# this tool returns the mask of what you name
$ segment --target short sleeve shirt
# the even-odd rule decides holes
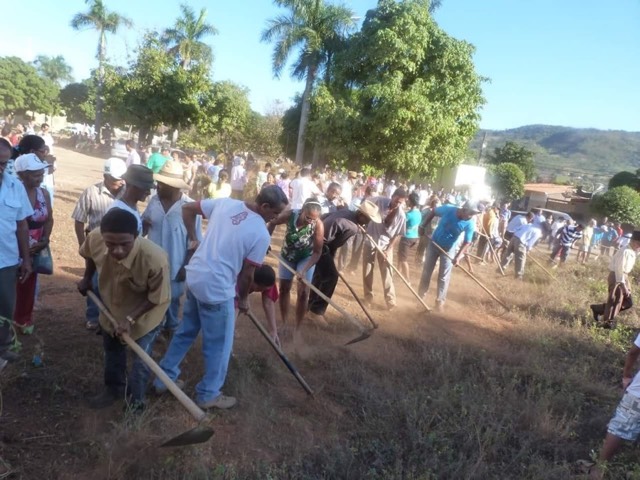
[[[440,247],[447,251],[451,249],[457,242],[462,232],[464,232],[464,242],[470,242],[473,240],[473,236],[475,229],[476,220],[473,218],[469,220],[462,220],[458,218],[457,213],[458,207],[451,205],[443,205],[435,209],[435,214],[440,217],[438,225],[433,233],[432,238]]]
[[[378,196],[370,200],[377,205],[382,218],[382,223],[376,223],[370,222],[367,227],[367,232],[377,243],[380,248],[385,249],[393,238],[399,235],[404,235],[406,226],[406,219],[404,210],[399,206],[388,228],[384,222],[389,210],[391,200],[388,198]]]
[[[270,236],[263,218],[248,208],[244,202],[228,198],[204,200],[200,202],[200,209],[209,222],[204,238],[187,267],[187,285],[192,294],[201,302],[209,304],[221,303],[235,297],[237,279],[245,260],[257,266],[262,264],[270,243]]]
[[[171,298],[169,267],[167,255],[161,248],[145,238],[137,238],[132,250],[124,260],[118,261],[109,255],[100,232],[97,228],[89,234],[80,249],[80,255],[93,260],[97,268],[99,281],[99,289],[102,300],[116,319],[124,318],[142,302],[147,300],[156,306],[139,318],[131,329],[131,338],[137,339],[145,335],[162,322]],[[99,321],[102,329],[111,334],[114,330],[108,319],[101,313]]]
[[[71,217],[76,221],[87,224],[87,229],[90,231],[99,226],[102,218],[112,205],[116,199],[103,184],[103,181],[87,188],[80,196],[72,213]]]
[[[406,229],[405,238],[410,239],[418,239],[419,235],[418,228],[422,220],[421,212],[417,209],[413,209],[406,213]]]
[[[5,171],[0,189],[0,268],[12,267],[18,264],[20,259],[17,239],[16,235],[17,227],[17,222],[25,219],[34,214],[33,209],[23,185],[17,178]]]

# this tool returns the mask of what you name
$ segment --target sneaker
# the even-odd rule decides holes
[[[168,388],[163,384],[160,386],[154,385],[154,390],[156,395],[162,395],[168,392]],[[185,382],[183,380],[179,379],[175,381],[176,386],[181,390],[183,390],[185,386]]]
[[[595,321],[595,322],[599,322],[599,315],[596,311],[595,307],[596,307],[595,305],[591,305],[590,308],[592,311],[593,317]]]
[[[237,401],[235,397],[227,396],[220,394],[219,396],[212,400],[205,402],[197,402],[197,404],[200,408],[205,409],[217,408],[220,409],[229,409],[236,405]]]
[[[441,313],[444,312],[444,301],[437,300],[436,303],[436,310]]]
[[[18,326],[18,329],[21,334],[26,335],[32,335],[34,332],[34,325],[27,325],[23,326]]]
[[[388,311],[392,311],[396,308],[396,304],[394,303],[388,303],[387,305],[387,309]]]
[[[105,388],[101,393],[90,398],[89,399],[89,407],[92,409],[101,409],[106,408],[114,404],[119,398],[112,390]]]
[[[20,359],[20,355],[16,352],[11,350],[8,350],[3,353],[0,356],[3,360],[5,360],[10,363],[14,362]]]
[[[98,329],[98,323],[96,322],[87,321],[85,324],[85,328],[90,331],[94,331]]]
[[[324,316],[310,311],[307,312],[307,317],[315,323],[323,327],[327,327],[329,326]]]

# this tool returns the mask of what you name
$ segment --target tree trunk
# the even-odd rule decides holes
[[[101,140],[102,117],[103,101],[104,77],[104,63],[106,55],[106,40],[105,33],[103,30],[100,35],[99,52],[99,62],[98,83],[96,91],[96,114],[95,119],[96,143],[99,144]]]
[[[305,137],[310,111],[310,98],[316,73],[316,67],[310,66],[308,69],[305,88],[303,95],[302,105],[296,154],[296,164],[303,165],[305,146]]]

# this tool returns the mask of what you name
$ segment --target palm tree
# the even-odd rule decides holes
[[[51,57],[44,55],[38,55],[33,63],[42,77],[47,78],[59,86],[73,81],[72,70],[62,55]]]
[[[108,11],[105,6],[103,0],[84,0],[89,7],[88,12],[75,14],[71,21],[71,27],[76,30],[93,29],[99,33],[99,40],[97,52],[97,58],[99,62],[98,75],[98,82],[96,94],[96,113],[95,126],[97,134],[97,141],[100,142],[101,132],[104,82],[104,64],[106,60],[106,37],[107,33],[116,34],[121,26],[131,27],[133,24],[131,20],[115,12]]]
[[[187,70],[192,62],[200,62],[209,65],[212,61],[213,57],[212,48],[201,40],[207,36],[217,35],[218,31],[214,26],[205,22],[207,13],[206,9],[202,8],[197,19],[193,8],[183,3],[180,7],[182,16],[177,19],[173,28],[166,29],[163,33],[162,37],[162,41],[168,48],[168,52],[178,58],[182,67]]]
[[[289,9],[287,13],[268,20],[266,29],[262,33],[262,41],[275,43],[272,62],[275,77],[279,78],[289,58],[294,51],[299,51],[299,56],[293,65],[292,76],[305,81],[296,153],[296,162],[302,165],[305,145],[305,133],[309,118],[311,91],[320,70],[327,65],[332,51],[332,47],[341,42],[354,25],[354,13],[348,7],[328,4],[323,0],[274,0],[275,5]]]

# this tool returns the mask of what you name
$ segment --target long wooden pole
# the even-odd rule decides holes
[[[488,245],[497,264],[502,276],[506,276],[506,274],[501,264],[501,262],[497,255],[497,254],[491,242],[491,237],[481,232],[479,232],[479,234],[485,237],[487,241]]]
[[[554,280],[557,280],[557,277],[556,277],[547,269],[543,266],[541,262],[540,262],[533,256],[531,252],[528,252],[528,257],[539,267],[550,277]]]
[[[374,247],[382,256],[385,260],[388,266],[394,271],[407,287],[411,292],[419,301],[427,312],[430,312],[431,310],[417,292],[413,289],[411,285],[406,279],[393,264],[393,263],[389,261],[385,254],[375,241],[366,231],[361,225],[358,225],[359,228],[369,241]]]
[[[357,327],[362,332],[366,331],[363,325],[345,310],[327,296],[311,283],[307,281],[304,277],[298,275],[298,273],[285,262],[279,255],[275,255],[272,251],[268,254],[279,261],[278,262],[296,277],[298,278],[321,298],[338,311],[342,315]]]
[[[126,332],[119,336],[141,359],[176,398],[189,412],[196,421],[203,421],[206,417],[206,413],[195,404],[167,375],[160,367]],[[96,295],[92,292],[88,290],[87,294],[91,300],[95,303],[112,325],[114,329],[119,325],[111,313]]]
[[[364,304],[360,299],[353,288],[348,282],[345,278],[340,271],[337,271],[339,277],[351,293],[356,301],[357,302],[372,325],[373,328],[378,328],[378,324],[374,321],[370,313]]]
[[[497,302],[507,310],[510,308],[503,302],[492,292],[481,282],[470,272],[459,264],[457,266],[471,278],[475,282],[484,290]],[[435,242],[429,237],[431,241],[430,243],[434,245],[442,254],[446,255],[451,261],[455,260],[443,249]]]

